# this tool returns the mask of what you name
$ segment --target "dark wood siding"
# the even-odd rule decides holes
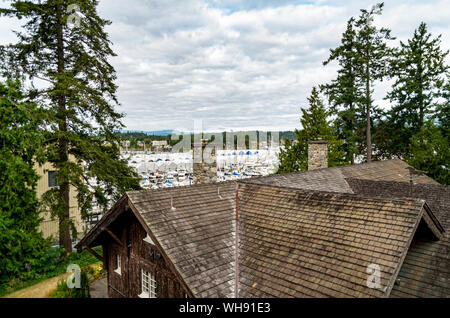
[[[127,297],[136,298],[142,292],[141,287],[141,274],[143,270],[153,273],[156,279],[156,284],[157,288],[156,293],[158,298],[184,298],[186,293],[178,279],[166,262],[163,256],[155,245],[149,243],[143,240],[148,235],[142,226],[132,213],[127,213],[110,226],[111,231],[123,242],[123,246],[119,245],[111,236],[104,245],[106,264],[108,271],[108,295],[112,298],[118,298]],[[120,275],[114,271],[117,267],[117,255],[121,254],[121,273]]]
[[[107,248],[108,254],[108,286],[112,287],[110,293],[112,293],[111,297],[128,297],[128,279],[129,273],[127,263],[128,263],[128,259],[126,251],[119,245],[115,243],[111,242]],[[115,271],[117,268],[117,256],[119,253],[121,256],[121,274],[119,274]]]

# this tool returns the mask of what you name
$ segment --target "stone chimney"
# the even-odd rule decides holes
[[[308,170],[313,170],[327,168],[328,166],[328,142],[324,140],[319,139],[317,140],[313,140],[308,142]]]
[[[217,165],[216,150],[214,145],[208,145],[208,140],[202,140],[202,143],[194,143],[193,158],[193,184],[208,183],[212,183],[217,182]]]

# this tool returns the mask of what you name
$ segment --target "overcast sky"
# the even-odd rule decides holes
[[[344,1],[230,0],[100,0],[99,11],[102,17],[113,21],[107,29],[117,56],[111,60],[118,74],[120,110],[126,114],[123,121],[128,129],[147,131],[165,129],[192,130],[194,119],[201,119],[205,130],[245,129],[286,130],[299,127],[299,109],[307,106],[306,101],[312,86],[327,82],[335,76],[336,65],[322,67],[322,62],[328,57],[329,49],[338,45],[348,19],[352,16],[358,16],[361,8],[368,8],[377,1]],[[376,19],[376,23],[390,28],[397,39],[393,44],[410,37],[421,21],[426,22],[433,35],[442,34],[443,49],[450,50],[450,1],[424,1],[385,1],[384,14]],[[9,30],[17,25],[0,18],[0,41],[4,42],[13,37]],[[381,100],[389,83],[383,83],[376,88],[377,103],[383,107],[388,102]]]

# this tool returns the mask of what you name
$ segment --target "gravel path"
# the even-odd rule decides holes
[[[44,281],[35,285],[22,289],[5,296],[4,298],[46,298],[52,291],[56,289],[58,281],[62,279],[66,279],[71,273],[65,273],[63,274]]]
[[[104,279],[99,279],[93,282],[90,286],[90,290],[91,298],[108,298],[107,287],[107,278],[102,278]]]

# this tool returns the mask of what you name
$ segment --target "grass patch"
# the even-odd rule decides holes
[[[66,272],[68,264],[77,264],[81,269],[93,264],[98,263],[98,259],[91,254],[86,250],[80,253],[75,252],[64,258],[61,257],[61,248],[51,248],[48,252],[50,256],[46,259],[46,263],[36,270],[31,269],[29,273],[21,278],[16,277],[7,282],[0,284],[0,297],[4,296],[24,288],[37,284],[46,280],[60,275]],[[102,255],[102,247],[97,247],[93,249],[100,255]]]

